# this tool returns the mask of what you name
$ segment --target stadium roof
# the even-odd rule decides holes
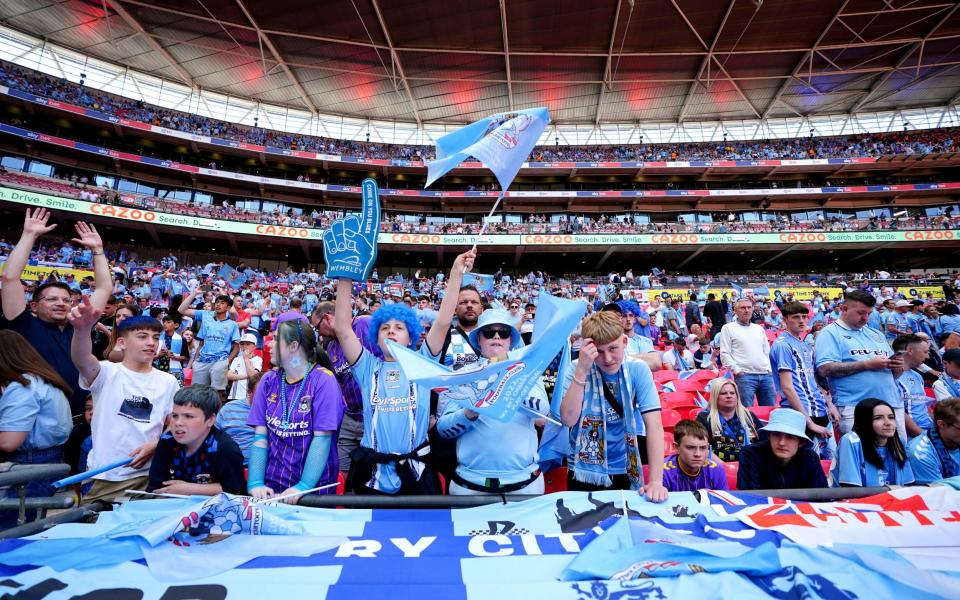
[[[556,124],[578,124],[702,121],[786,117],[893,110],[955,104],[960,98],[960,3],[946,0],[618,0],[389,0],[165,0],[163,5],[137,0],[6,0],[0,4],[0,23],[91,56],[193,87],[328,114],[432,124],[466,122],[497,112],[546,104]]]

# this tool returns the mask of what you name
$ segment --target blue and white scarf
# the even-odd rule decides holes
[[[575,479],[587,484],[608,487],[613,483],[609,475],[609,462],[607,452],[607,425],[605,405],[604,383],[600,369],[594,364],[587,379],[587,384],[584,388],[583,403],[580,422],[574,437],[573,470]],[[643,483],[634,410],[634,396],[632,384],[625,376],[622,365],[617,375],[622,403],[626,453],[626,470],[633,490],[641,490]]]

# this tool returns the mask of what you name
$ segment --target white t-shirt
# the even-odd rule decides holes
[[[154,368],[148,373],[139,373],[132,371],[121,364],[101,361],[99,374],[93,382],[87,382],[81,374],[80,386],[92,393],[94,408],[92,423],[92,448],[88,457],[88,468],[93,469],[110,464],[126,457],[136,448],[149,441],[158,441],[162,433],[166,417],[172,412],[173,398],[180,387],[175,376]],[[149,463],[138,469],[120,467],[94,477],[109,481],[121,481],[149,474]]]
[[[228,396],[229,400],[241,399],[246,401],[248,390],[248,379],[244,379],[233,381]],[[245,366],[242,355],[238,354],[233,360],[229,368],[229,373],[247,375]],[[250,359],[251,365],[258,371],[262,370],[262,357],[254,355]]]

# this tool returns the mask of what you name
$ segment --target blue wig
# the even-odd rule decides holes
[[[404,323],[410,338],[409,348],[415,349],[419,343],[422,329],[414,310],[401,303],[394,303],[383,306],[372,314],[367,335],[368,342],[371,347],[378,348],[378,333],[381,326],[388,321],[396,320]]]
[[[620,307],[622,315],[629,313],[635,316],[639,316],[641,313],[640,308],[636,301],[628,300],[620,300],[615,303]]]

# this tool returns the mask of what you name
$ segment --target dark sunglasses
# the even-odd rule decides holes
[[[510,339],[512,336],[512,331],[508,328],[483,328],[480,332],[484,338],[489,340],[494,338],[494,336],[498,336],[501,339]]]

